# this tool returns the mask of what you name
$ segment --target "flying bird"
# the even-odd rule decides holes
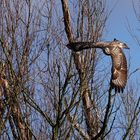
[[[113,90],[114,88],[116,92],[123,92],[124,89],[126,85],[127,81],[127,63],[126,58],[122,50],[124,48],[129,49],[127,45],[124,43],[118,40],[114,39],[113,41],[107,42],[95,42],[97,43],[91,42],[76,42],[67,44],[67,47],[75,52],[76,52],[91,48],[101,48],[105,54],[111,56],[112,62],[111,75],[110,84]]]

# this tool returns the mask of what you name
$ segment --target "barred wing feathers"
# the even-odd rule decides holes
[[[112,51],[111,55],[112,61],[112,69],[111,84],[112,88],[115,88],[115,91],[121,92],[120,91],[124,92],[123,91],[123,90],[125,87],[127,80],[127,63],[126,58],[122,50],[122,49],[117,47],[116,50]]]

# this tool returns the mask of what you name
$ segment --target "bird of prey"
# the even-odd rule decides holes
[[[127,45],[124,43],[118,40],[114,39],[113,41],[107,42],[95,42],[97,43],[91,42],[76,42],[67,44],[67,47],[75,52],[91,48],[99,48],[103,49],[103,52],[107,55],[111,56],[112,61],[112,65],[111,74],[110,84],[113,90],[114,88],[116,92],[123,92],[124,89],[126,85],[127,79],[127,63],[126,58],[122,50],[124,48],[129,49]]]

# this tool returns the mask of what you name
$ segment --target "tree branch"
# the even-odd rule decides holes
[[[140,112],[139,104],[140,102],[140,97],[139,97],[134,111],[134,115],[131,122],[128,127],[125,134],[124,135],[122,139],[123,140],[125,140],[127,137],[129,133],[132,128],[133,123],[137,117]],[[137,110],[138,108],[138,112]]]
[[[109,94],[108,97],[108,102],[105,115],[103,123],[103,125],[100,131],[96,136],[91,139],[93,140],[97,140],[103,133],[104,135],[105,130],[107,126],[108,121],[108,117],[110,113],[111,103],[111,94],[112,90],[111,85],[108,93]]]
[[[69,41],[69,42],[73,42],[73,38],[74,40],[71,27],[70,22],[70,15],[68,5],[68,0],[61,0],[62,4],[63,13],[64,17],[65,31],[66,31],[67,37]]]
[[[79,74],[80,80],[81,95],[82,97],[84,112],[85,116],[85,120],[87,128],[87,132],[91,137],[96,135],[94,134],[96,134],[98,130],[97,125],[98,127],[98,121],[94,119],[94,118],[93,114],[91,110],[92,104],[90,96],[91,93],[90,92],[88,84],[88,80],[86,74],[86,64],[84,60],[84,56],[79,54],[80,53],[73,53],[74,58],[74,62],[76,66],[76,68]],[[71,28],[70,23],[70,15],[68,5],[68,1],[66,0],[61,0],[62,4],[62,6],[64,18],[65,29],[69,43],[72,43],[74,39]]]

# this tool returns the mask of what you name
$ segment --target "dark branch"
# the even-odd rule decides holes
[[[100,131],[96,136],[91,139],[93,140],[97,140],[103,133],[104,135],[105,130],[107,126],[108,121],[108,117],[110,113],[111,103],[111,94],[112,90],[111,85],[108,93],[109,94],[108,97],[108,102],[105,115],[103,123],[103,125]]]

